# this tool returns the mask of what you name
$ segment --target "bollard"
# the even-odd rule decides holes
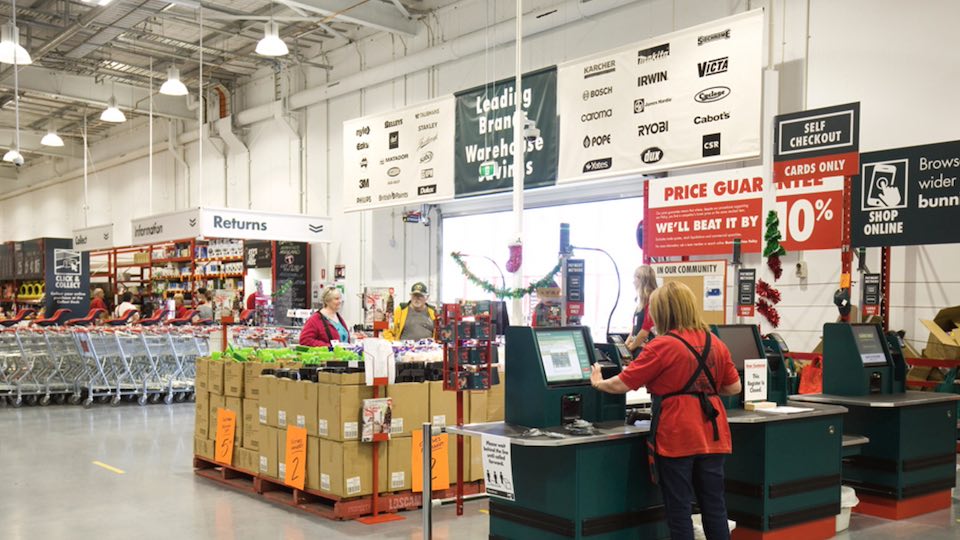
[[[423,536],[424,540],[432,540],[432,424],[426,421],[423,425],[423,435],[422,439],[423,449],[423,480],[422,503],[423,529]]]

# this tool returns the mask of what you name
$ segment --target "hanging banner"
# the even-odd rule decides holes
[[[763,24],[762,10],[756,10],[647,40],[600,55],[563,64],[558,69],[558,109],[562,123],[559,183],[589,180],[632,173],[648,173],[707,163],[753,158],[760,155]]]
[[[80,318],[88,315],[90,298],[90,280],[89,253],[73,249],[71,240],[48,238],[43,241],[45,262],[45,305],[48,309],[47,314],[51,315],[55,309],[66,309],[70,311],[66,318]]]
[[[455,192],[457,197],[486,194],[510,190],[513,184],[514,122],[517,101],[540,132],[538,136],[526,138],[524,188],[554,185],[557,176],[558,142],[557,100],[557,72],[555,66],[522,75],[522,94],[516,96],[514,79],[506,79],[457,93],[456,98],[455,173]]]
[[[788,251],[838,248],[841,244],[843,213],[843,193],[844,177],[856,175],[859,169],[859,102],[776,116],[774,131],[774,179],[777,189],[777,211],[780,216],[783,247]]]
[[[112,248],[114,245],[113,224],[112,224],[73,230],[73,248],[82,251],[92,251]]]
[[[853,178],[851,228],[852,243],[854,247],[873,247],[951,243],[960,243],[960,229],[954,226],[960,207],[960,140],[940,143],[861,154],[861,174]]]
[[[399,205],[414,205],[448,200],[454,197],[453,175],[454,97],[448,96],[439,99],[383,114],[348,121],[343,123],[344,173],[344,210],[348,212]]]
[[[760,167],[753,167],[678,177],[668,177],[649,180],[648,214],[644,221],[644,233],[647,255],[654,256],[717,255],[731,252],[734,239],[740,239],[743,253],[761,252],[763,193],[767,185]]]
[[[139,245],[187,239],[200,237],[200,208],[192,208],[185,210],[154,215],[136,219],[131,221],[131,245]]]
[[[132,245],[138,245],[196,238],[223,238],[304,242],[332,242],[330,218],[288,214],[269,213],[256,211],[212,208],[192,208],[186,210],[144,217],[131,221]]]

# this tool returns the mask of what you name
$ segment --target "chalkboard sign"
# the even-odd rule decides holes
[[[279,325],[286,326],[291,325],[291,320],[287,315],[288,309],[305,309],[309,307],[308,272],[309,244],[297,242],[276,242],[276,267],[274,271],[274,295],[273,302],[275,319]]]
[[[43,240],[37,239],[35,240],[16,242],[14,245],[15,277],[18,279],[43,279]]]
[[[8,242],[6,243],[0,243],[0,280],[10,280],[14,278],[14,258],[13,243]]]
[[[245,268],[269,268],[272,266],[273,242],[269,241],[252,241],[248,240],[244,242],[243,252],[244,254],[244,264]]]

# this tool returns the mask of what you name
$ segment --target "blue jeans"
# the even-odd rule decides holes
[[[656,465],[665,507],[667,522],[671,535],[671,540],[694,540],[691,516],[692,503],[695,496],[700,508],[704,530],[708,540],[730,540],[725,501],[724,455],[715,454],[676,458],[656,457]]]

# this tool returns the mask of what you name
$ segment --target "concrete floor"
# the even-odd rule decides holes
[[[210,539],[222,540],[280,538],[287,539],[367,537],[398,538],[421,538],[421,512],[403,512],[404,521],[372,526],[351,522],[335,522],[309,516],[247,496],[194,476],[192,470],[193,404],[164,405],[81,408],[70,406],[0,408],[0,475],[4,489],[0,493],[0,539],[10,540],[78,538],[121,539],[139,538]],[[960,539],[960,506],[955,498],[953,508],[900,523],[854,515],[849,530],[836,538],[881,540],[914,538],[926,540]],[[467,502],[465,515],[458,520],[451,505],[434,511],[434,538],[487,538],[486,501]],[[96,461],[123,472],[123,475],[97,465]]]

